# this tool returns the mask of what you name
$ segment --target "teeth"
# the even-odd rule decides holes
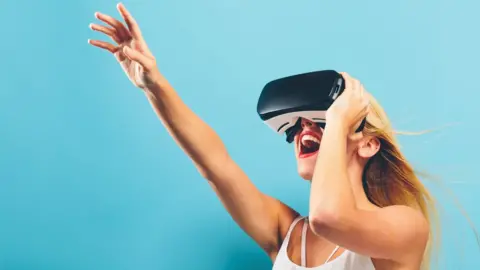
[[[301,140],[302,144],[304,144],[305,145],[307,141],[312,141],[318,144],[320,144],[320,142],[316,137],[309,135],[305,135],[303,136],[302,136]]]

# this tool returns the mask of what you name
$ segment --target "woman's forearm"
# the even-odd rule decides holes
[[[169,83],[165,81],[163,81],[145,93],[156,113],[170,134],[181,148],[189,155],[202,175],[206,177],[212,174],[215,174],[218,169],[225,165],[229,158],[226,148],[221,140],[214,130],[210,127],[187,106]]]
[[[340,214],[346,214],[355,208],[355,202],[347,171],[347,130],[343,126],[332,123],[326,127],[322,140],[313,175],[310,199],[310,215],[311,219],[334,219]]]

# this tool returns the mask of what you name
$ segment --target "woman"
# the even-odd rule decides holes
[[[364,89],[360,82],[345,73],[346,89],[327,112],[327,124],[323,130],[306,120],[302,120],[302,129],[295,137],[295,151],[300,176],[311,182],[310,209],[308,217],[300,217],[298,213],[283,203],[259,191],[231,158],[217,134],[187,107],[157,68],[155,59],[143,38],[138,25],[123,5],[119,4],[118,9],[127,26],[108,15],[97,13],[95,17],[109,26],[90,24],[91,29],[104,33],[112,38],[116,44],[95,40],[89,40],[90,44],[107,50],[114,54],[134,85],[142,89],[162,122],[180,147],[190,156],[200,173],[210,184],[238,225],[264,249],[274,263],[273,269],[302,269],[393,270],[397,269],[412,270],[428,266],[427,252],[431,229],[428,207],[433,206],[431,197],[399,150],[386,115],[378,104]],[[359,134],[351,134],[366,115],[368,120],[364,131]],[[306,154],[305,148],[313,148],[314,153]]]

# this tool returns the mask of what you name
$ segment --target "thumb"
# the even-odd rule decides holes
[[[358,141],[364,137],[363,133],[361,132],[354,132],[347,137],[352,141]]]
[[[155,66],[155,60],[146,56],[140,52],[129,47],[125,46],[122,50],[126,57],[132,61],[138,62],[144,69],[147,72],[152,70]]]

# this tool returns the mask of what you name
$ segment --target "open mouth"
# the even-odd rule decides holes
[[[300,150],[299,153],[299,157],[304,158],[315,154],[318,152],[320,145],[320,137],[316,134],[312,132],[307,132],[305,133],[300,135],[299,142],[299,146]]]

